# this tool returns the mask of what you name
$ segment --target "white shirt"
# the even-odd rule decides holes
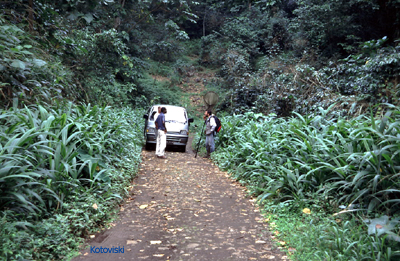
[[[209,135],[214,132],[214,131],[216,127],[216,123],[214,118],[213,116],[215,115],[212,115],[207,119],[206,124],[206,135]]]

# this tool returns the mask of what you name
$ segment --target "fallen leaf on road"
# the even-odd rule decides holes
[[[149,206],[146,204],[139,206],[140,209],[145,209]]]
[[[160,244],[163,242],[160,240],[153,240],[155,241],[150,241],[150,244]]]
[[[195,248],[199,246],[200,245],[196,243],[192,243],[188,245],[187,248]]]

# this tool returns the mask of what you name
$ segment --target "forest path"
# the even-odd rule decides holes
[[[288,259],[285,254],[277,249],[271,241],[271,236],[266,223],[260,213],[253,198],[247,196],[246,189],[237,182],[232,180],[226,172],[222,172],[210,159],[204,159],[198,155],[196,159],[191,144],[194,137],[190,137],[185,153],[168,150],[166,153],[167,159],[158,159],[153,151],[142,150],[142,162],[137,176],[133,182],[134,187],[130,193],[131,197],[127,200],[121,208],[119,220],[109,229],[97,235],[87,243],[90,247],[82,251],[82,255],[73,260],[183,260],[192,261],[259,260],[283,260]],[[205,109],[201,95],[205,90],[205,83],[215,79],[214,73],[209,71],[199,71],[194,68],[188,70],[179,87],[186,93],[190,94],[190,105],[196,108],[196,117],[201,117]],[[90,253],[100,251],[100,247],[123,249],[124,253]],[[169,79],[154,75],[155,80],[167,81]]]
[[[158,159],[153,151],[142,150],[142,162],[129,199],[121,206],[120,217],[113,227],[97,235],[87,243],[90,247],[82,251],[82,255],[73,260],[187,260],[206,261],[213,260],[217,261],[232,260],[283,260],[287,259],[284,253],[278,250],[271,241],[271,236],[267,226],[256,205],[253,198],[246,196],[246,189],[236,182],[229,178],[228,174],[219,170],[210,160],[199,157],[195,158],[189,141],[186,153],[171,151],[166,152],[167,159]],[[100,251],[100,247],[105,248],[119,247],[125,252],[121,253],[90,253]]]

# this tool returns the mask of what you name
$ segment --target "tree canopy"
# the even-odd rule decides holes
[[[201,39],[199,64],[217,66],[221,69],[221,74],[232,94],[238,98],[243,87],[254,93],[264,94],[269,84],[256,87],[249,85],[250,78],[256,81],[271,73],[269,65],[285,56],[290,58],[285,70],[292,70],[290,64],[304,63],[316,70],[323,69],[328,81],[336,77],[335,87],[344,95],[373,93],[376,97],[378,89],[398,85],[398,47],[400,15],[398,1],[364,0],[307,1],[293,0],[204,1],[162,0],[141,1],[125,0],[64,0],[60,1],[38,0],[0,1],[3,12],[0,18],[2,36],[0,40],[2,52],[0,58],[2,104],[9,107],[14,97],[30,103],[39,101],[52,102],[55,98],[104,104],[126,104],[139,105],[151,101],[156,90],[143,78],[153,62],[176,62],[185,50],[184,42]],[[365,71],[361,64],[375,60],[378,67],[371,71],[368,79],[360,79]],[[350,88],[345,86],[352,78],[354,86]],[[264,65],[264,73],[254,76]],[[368,101],[379,102],[372,97],[367,97]],[[245,101],[253,106],[255,101]],[[280,84],[276,77],[271,80]],[[358,66],[353,74],[349,72]]]

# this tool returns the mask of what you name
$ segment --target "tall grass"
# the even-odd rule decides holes
[[[71,236],[85,236],[92,229],[99,227],[115,206],[115,202],[119,201],[126,193],[125,189],[134,175],[140,159],[140,152],[142,145],[141,113],[128,108],[120,109],[87,105],[77,106],[70,104],[50,108],[38,105],[21,108],[15,106],[9,110],[0,111],[0,208],[4,221],[0,225],[0,232],[9,231],[14,224],[23,224],[24,228],[38,228],[37,223],[59,214],[60,219],[49,222],[59,224],[61,217],[66,216],[70,219],[68,230],[61,233],[71,233]],[[12,259],[18,256],[18,241],[1,234],[3,246],[9,246],[0,250],[0,257],[3,254]],[[24,258],[42,259],[38,253],[27,248]],[[17,245],[9,244],[8,240],[15,240]],[[38,233],[37,229],[29,233]]]
[[[220,133],[217,145],[218,149],[214,158],[222,168],[230,170],[235,178],[249,185],[251,192],[257,195],[260,203],[272,200],[276,203],[285,202],[301,208],[311,206],[327,213],[355,211],[364,216],[385,215],[399,215],[400,191],[399,171],[400,167],[400,108],[388,105],[388,109],[386,114],[377,119],[370,115],[365,115],[350,119],[331,117],[327,110],[322,110],[318,116],[303,116],[296,113],[292,118],[284,119],[250,112],[244,115],[229,116],[223,119],[223,129]]]

